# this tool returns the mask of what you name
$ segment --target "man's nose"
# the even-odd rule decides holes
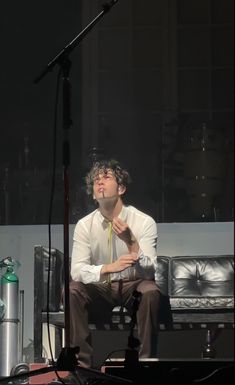
[[[99,186],[100,185],[103,184],[104,180],[103,176],[102,178],[101,176],[98,181]]]

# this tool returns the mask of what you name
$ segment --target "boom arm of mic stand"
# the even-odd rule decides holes
[[[95,19],[94,19],[68,44],[53,58],[41,72],[35,79],[34,82],[35,84],[39,82],[48,72],[52,71],[52,70],[56,64],[61,62],[65,56],[69,54],[84,38],[99,20],[102,17],[119,1],[117,0],[113,0],[109,2],[108,2],[103,5],[103,11],[98,14]]]

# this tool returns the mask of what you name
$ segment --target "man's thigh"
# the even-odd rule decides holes
[[[137,291],[143,294],[144,294],[150,291],[156,291],[160,292],[155,282],[154,281],[146,280],[138,279],[140,280],[133,281],[123,282],[123,286],[122,290],[123,296],[123,304],[127,306],[131,304],[133,302],[134,296],[133,298],[134,291]]]
[[[150,280],[141,280],[138,284],[136,288],[136,290],[142,293],[143,294],[150,291],[159,291],[159,290],[155,282]]]
[[[110,315],[115,304],[111,291],[110,285],[105,283],[96,283],[86,284],[79,282],[74,281],[70,283],[70,290],[77,295],[78,299],[83,303],[84,309],[88,310],[89,316],[91,319],[95,318],[99,318],[101,319],[106,318]]]

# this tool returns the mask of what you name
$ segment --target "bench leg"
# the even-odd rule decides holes
[[[63,337],[62,339],[63,329],[59,326],[50,324],[50,333],[51,345],[53,357],[56,360],[58,358],[63,346]],[[45,323],[43,324],[42,343],[43,348],[42,355],[45,361],[46,360],[51,361],[51,357],[49,345],[48,335],[47,324]]]
[[[208,328],[206,334],[206,342],[203,348],[202,353],[202,358],[205,359],[212,359],[216,357],[216,351],[213,345],[215,341],[221,333],[222,329],[220,329],[216,326],[214,327]]]

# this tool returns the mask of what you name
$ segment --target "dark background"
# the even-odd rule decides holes
[[[70,56],[72,63],[70,78],[72,91],[71,98],[71,113],[73,124],[70,130],[70,223],[75,223],[78,218],[93,208],[84,191],[83,179],[93,160],[102,157],[113,157],[118,159],[129,169],[133,182],[127,197],[130,203],[149,213],[159,222],[232,221],[234,212],[233,189],[234,171],[233,167],[234,65],[234,19],[233,0],[120,0],[100,21]],[[10,0],[2,4],[1,19],[1,66],[0,125],[1,129],[0,150],[0,225],[47,223],[52,169],[53,135],[55,94],[58,65],[38,83],[34,84],[34,79],[53,57],[81,31],[102,9],[103,1],[91,0],[50,0],[14,2]],[[60,89],[59,112],[57,137],[56,185],[54,199],[53,223],[63,223],[63,177],[62,145],[63,141],[62,114],[62,93]]]

